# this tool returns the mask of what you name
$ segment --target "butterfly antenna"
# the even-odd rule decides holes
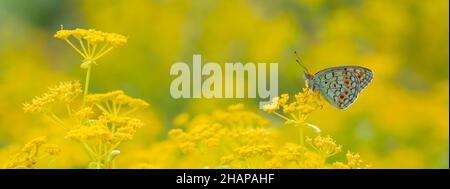
[[[299,61],[301,60],[297,53],[297,51],[294,51],[295,54],[297,58],[296,61],[307,73],[310,73],[306,66],[305,66]]]

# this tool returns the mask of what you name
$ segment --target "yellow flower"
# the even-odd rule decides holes
[[[303,88],[303,92],[298,93],[295,97],[296,100],[297,110],[304,114],[308,114],[312,112],[312,111],[319,110],[323,108],[323,101],[320,97],[319,93],[317,92],[313,92],[308,88]]]
[[[279,153],[279,155],[284,161],[288,161],[295,162],[299,161],[301,157],[301,146],[297,144],[289,143],[287,143]]]
[[[168,132],[169,137],[173,138],[177,138],[181,136],[183,134],[184,134],[182,130],[180,129],[173,129],[169,131],[169,134]]]
[[[218,137],[214,137],[210,138],[205,141],[207,146],[207,147],[212,148],[217,147],[219,145],[220,141]]]
[[[182,152],[184,153],[188,153],[194,151],[196,148],[196,144],[192,142],[185,142],[181,143],[179,147]]]
[[[230,165],[235,159],[236,158],[232,155],[228,155],[221,157],[220,162],[221,165]]]
[[[263,110],[268,113],[272,113],[279,109],[279,100],[280,98],[278,97],[274,97],[276,98],[273,98],[270,104],[267,104],[263,106]]]
[[[79,120],[87,119],[90,116],[94,114],[94,112],[91,107],[86,107],[79,110],[80,111],[75,112],[75,117]]]
[[[346,156],[347,160],[347,164],[349,168],[356,169],[363,169],[371,167],[363,161],[358,153],[355,153],[347,152]]]
[[[80,142],[83,142],[87,140],[108,141],[112,140],[112,135],[107,126],[97,121],[89,126],[87,126],[81,125],[77,126],[72,129],[66,134],[66,138]]]
[[[275,168],[282,168],[284,163],[283,160],[279,159],[281,158],[276,157],[274,158],[273,158],[267,161],[265,164],[266,167],[274,169]]]
[[[233,105],[231,105],[227,108],[229,112],[230,111],[235,111],[244,110],[244,104],[240,103]]]
[[[326,158],[322,157],[324,156],[316,152],[310,150],[306,150],[304,153],[304,159],[301,163],[300,166],[306,168],[328,168],[330,165],[326,163]]]
[[[260,156],[268,156],[272,155],[272,151],[273,147],[270,145],[245,145],[243,146],[237,147],[234,151],[238,154],[238,158],[241,159],[247,159]]]
[[[40,96],[35,97],[32,101],[31,103],[27,103],[23,104],[23,108],[25,112],[41,112],[51,104],[56,101],[61,102],[68,104],[70,103],[82,92],[80,83],[77,81],[70,81],[68,82],[62,82],[58,85],[54,87],[50,87],[47,92]]]
[[[52,155],[58,155],[61,151],[61,150],[58,145],[52,144],[48,144],[50,145],[46,145],[44,150],[47,154]]]
[[[73,35],[73,31],[72,30],[68,30],[60,29],[62,30],[57,31],[55,35],[54,36],[55,38],[62,39],[66,40],[69,36]]]
[[[121,46],[127,43],[127,38],[119,34],[113,33],[108,33],[91,29],[80,29],[79,28],[72,30],[68,30],[62,29],[56,32],[54,36],[56,38],[64,40],[77,52],[84,58],[83,62],[81,66],[84,70],[88,68],[97,60],[113,49],[117,47]],[[77,45],[74,44],[74,39],[79,44]],[[70,36],[73,36],[72,41]]]
[[[190,152],[204,144],[209,148],[213,148],[219,146],[219,139],[223,134],[223,127],[219,124],[201,124],[185,132],[180,129],[172,129],[169,133],[169,137],[175,140],[179,147],[183,152]]]
[[[56,145],[45,145],[47,141],[45,136],[41,136],[43,137],[38,137],[34,139],[29,142],[22,148],[20,152],[11,157],[9,161],[6,165],[6,168],[35,168],[36,164],[41,160],[46,157],[56,155],[61,151]],[[44,145],[44,149],[41,153],[41,149]]]
[[[228,107],[228,111],[218,110],[214,111],[208,121],[214,123],[219,123],[225,127],[234,129],[235,128],[258,128],[265,127],[269,126],[270,122],[266,119],[256,113],[251,111],[245,110],[243,104],[231,105],[233,106]]]
[[[287,104],[283,106],[283,112],[286,114],[295,113],[295,110],[296,112],[298,106],[296,102],[292,102],[292,103]]]
[[[134,118],[116,116],[105,113],[98,118],[98,120],[93,121],[93,123],[87,126],[85,125],[80,125],[72,129],[67,133],[66,138],[77,141],[82,142],[89,140],[101,141],[110,144],[116,144],[120,142],[131,140],[135,133],[137,129],[142,127],[143,125],[142,121]]]
[[[270,142],[271,136],[272,138],[272,134],[269,130],[257,128],[237,128],[227,132],[227,135],[235,141],[244,144],[261,144]]]
[[[279,105],[282,106],[283,106],[288,102],[289,98],[289,94],[282,94],[280,97],[279,101]]]
[[[144,124],[140,120],[132,118],[121,118],[124,120],[120,120],[124,123],[120,124],[117,124],[118,128],[113,134],[113,143],[117,143],[119,142],[131,140],[138,128],[141,128]]]
[[[149,105],[148,103],[140,99],[134,98],[127,96],[122,90],[117,90],[112,92],[101,94],[92,94],[88,95],[86,100],[87,104],[99,108],[102,112],[117,115],[119,115],[122,111],[125,116],[134,112],[141,109],[148,107]]]
[[[326,158],[334,155],[342,151],[342,147],[341,145],[337,145],[333,139],[329,136],[325,137],[323,137],[319,135],[314,138],[314,140],[308,137],[306,140],[306,144],[307,143],[320,154],[324,156]]]
[[[281,107],[285,106],[287,103],[289,99],[289,94],[283,94],[279,97],[277,97],[273,98],[270,104],[267,104],[263,106],[263,111],[267,112],[268,113],[272,113],[276,111]]]
[[[322,109],[323,103],[318,92],[313,92],[308,88],[303,88],[302,92],[296,93],[294,100],[289,103],[289,94],[283,94],[279,97],[273,98],[271,103],[263,106],[263,110],[269,113],[273,113],[282,107],[284,113],[289,114],[293,113],[295,115],[299,113],[307,115],[313,111],[317,110]]]
[[[32,154],[37,154],[38,150],[41,145],[46,143],[46,138],[45,136],[41,136],[34,139],[29,142],[23,147],[22,151]]]
[[[349,169],[350,167],[344,163],[340,162],[335,162],[334,164],[333,162],[333,167],[337,169]]]

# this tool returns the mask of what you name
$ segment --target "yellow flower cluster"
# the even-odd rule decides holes
[[[141,120],[134,118],[125,116],[121,116],[117,114],[112,114],[108,112],[102,112],[101,115],[94,119],[90,119],[86,117],[83,117],[89,121],[83,122],[69,130],[65,137],[68,139],[73,140],[81,143],[90,156],[92,161],[89,165],[90,168],[114,168],[114,158],[121,152],[116,148],[123,142],[131,140],[138,129],[144,125]],[[87,107],[76,113],[81,117],[93,114],[92,108]]]
[[[23,110],[26,112],[35,112],[39,113],[44,111],[49,105],[55,102],[60,102],[68,104],[72,103],[74,99],[80,95],[82,91],[80,83],[77,81],[70,81],[68,82],[62,82],[58,85],[54,87],[50,87],[47,92],[40,96],[35,97],[32,101],[31,103],[27,103],[23,104]]]
[[[126,111],[122,114],[125,116],[137,110],[145,108],[149,106],[149,104],[143,100],[134,98],[127,96],[124,92],[120,90],[115,91],[103,94],[91,94],[87,96],[87,104],[91,106],[95,106],[101,110],[102,112],[117,115],[124,110]]]
[[[121,142],[128,141],[132,139],[137,129],[143,126],[143,122],[135,118],[129,117],[130,114],[149,105],[148,103],[140,99],[133,98],[119,90],[103,94],[89,94],[89,86],[91,69],[96,60],[104,55],[114,48],[122,45],[127,42],[127,38],[121,35],[112,33],[107,33],[91,29],[84,29],[66,30],[62,29],[53,36],[59,39],[63,39],[81,55],[84,59],[81,67],[87,69],[84,90],[82,91],[79,81],[61,83],[55,87],[51,87],[44,95],[34,98],[31,103],[26,103],[22,106],[25,112],[42,112],[63,128],[67,130],[66,138],[76,141],[81,143],[87,152],[91,159],[88,168],[115,168],[114,158],[121,153],[117,148]],[[48,106],[57,101],[62,108],[64,105],[70,119],[63,119],[56,114],[61,113]],[[45,150],[45,154],[52,155],[57,154],[58,150],[56,146],[48,146]],[[82,102],[72,107],[74,101],[82,92],[84,92]],[[76,47],[72,42],[75,38],[80,44]],[[36,139],[31,145],[39,144]],[[27,156],[37,155],[37,153]]]
[[[226,111],[220,110],[213,111],[210,115],[200,115],[193,117],[191,121],[188,123],[189,118],[183,115],[183,117],[177,116],[177,122],[182,122],[187,125],[186,130],[178,129],[173,129],[169,132],[169,136],[177,141],[180,148],[183,152],[189,152],[198,148],[211,147],[215,147],[222,141],[233,139],[233,143],[240,144],[251,144],[261,143],[261,141],[267,141],[270,136],[269,132],[268,132],[259,128],[267,127],[270,123],[268,120],[253,112],[246,110],[242,104],[236,104],[228,107]],[[181,118],[184,119],[180,121]]]
[[[289,99],[289,94],[283,94],[279,97],[277,97],[273,98],[270,104],[267,104],[263,106],[263,110],[269,113],[273,113],[279,109],[281,107],[285,106],[287,102]]]
[[[59,146],[55,144],[47,144],[44,149],[44,152],[47,153],[47,154],[52,156],[57,155],[61,152],[61,150]]]
[[[336,144],[334,140],[330,136],[324,137],[319,135],[313,139],[307,137],[306,142],[310,144],[310,148],[302,147],[301,145],[292,143],[286,143],[279,151],[275,152],[272,158],[266,161],[265,165],[270,168],[276,168],[289,167],[293,166],[297,168],[365,168],[370,167],[364,163],[360,158],[358,154],[347,153],[347,164],[339,161],[330,164],[327,161],[328,158],[337,154],[341,152],[341,146]]]
[[[104,94],[97,94],[89,95],[87,99],[87,105],[79,107],[78,111],[74,111],[69,104],[81,93],[80,84],[77,82],[67,82],[51,88],[41,97],[34,98],[31,104],[24,104],[25,111],[40,112],[44,109],[44,105],[57,101],[66,106],[70,117],[77,122],[69,122],[60,118],[51,111],[48,111],[49,117],[53,119],[65,129],[69,130],[66,135],[67,138],[81,143],[90,156],[92,161],[89,165],[93,168],[114,168],[114,158],[121,152],[116,149],[122,142],[131,140],[137,129],[143,126],[143,122],[138,119],[127,116],[139,109],[146,108],[149,104],[145,101],[127,96],[123,91],[115,91]],[[46,154],[53,155],[59,152],[55,146],[49,146],[45,150]],[[36,141],[31,144],[37,144]],[[69,125],[73,127],[65,127]]]
[[[78,28],[73,30],[68,30],[62,29],[56,32],[57,33],[53,36],[56,38],[66,40],[71,36],[72,36],[79,40],[80,39],[84,39],[90,43],[95,44],[97,44],[102,42],[106,42],[116,47],[124,44],[127,42],[127,38],[121,35],[113,33],[108,33],[91,29],[82,29]]]
[[[341,152],[342,148],[342,146],[341,145],[337,145],[333,139],[329,136],[325,137],[323,137],[319,135],[313,139],[309,138],[310,137],[306,138],[306,141],[312,148],[325,157],[329,157]]]
[[[90,107],[85,107],[83,108],[82,108],[76,112],[75,113],[74,115],[76,119],[80,122],[82,122],[84,120],[89,119],[90,116],[94,115],[94,112],[92,108]]]
[[[285,114],[292,114],[296,115],[300,114],[304,114],[306,115],[316,110],[319,110],[323,108],[323,102],[318,92],[314,92],[307,88],[303,88],[303,91],[295,95],[294,101],[288,104],[289,98],[289,94],[283,94],[279,97],[273,98],[270,104],[263,106],[263,110],[269,113],[273,113],[281,108]]]
[[[224,133],[222,125],[217,123],[213,124],[201,124],[186,132],[180,129],[172,129],[169,133],[169,137],[173,138],[178,143],[180,150],[186,153],[191,152],[198,149],[202,152],[204,147],[212,148],[218,146],[220,139]]]
[[[269,142],[273,135],[271,131],[267,129],[259,128],[236,128],[229,132],[227,132],[227,136],[237,142],[241,144],[263,144]]]
[[[227,155],[222,157],[221,157],[220,161],[220,165],[224,166],[228,166],[229,165],[234,161],[237,159],[232,155]]]
[[[270,125],[270,121],[256,113],[251,111],[246,110],[243,104],[239,103],[239,104],[232,105],[227,108],[227,110],[216,110],[211,113],[211,115],[201,115],[194,117],[191,121],[188,126],[196,125],[204,123],[220,123],[223,127],[232,129],[241,128],[264,128]]]
[[[301,155],[301,146],[297,144],[291,143],[287,143],[280,151],[278,154],[283,160],[283,161],[296,162],[300,161]]]
[[[298,128],[299,133],[299,142],[301,149],[305,149],[304,142],[304,127],[310,127],[314,129],[317,134],[321,132],[320,128],[307,122],[306,120],[312,112],[323,108],[323,102],[319,94],[320,93],[310,90],[307,85],[302,91],[295,95],[293,99],[289,103],[290,99],[289,94],[283,94],[279,97],[275,97],[270,104],[263,106],[263,110],[268,113],[272,114],[272,113],[280,117],[285,120],[285,125],[290,125]],[[305,156],[307,155],[304,150],[300,150],[300,156]],[[324,153],[327,153],[329,149],[319,149],[324,151]],[[283,110],[283,113],[278,113],[279,108]],[[279,164],[273,163],[270,163],[275,166]]]
[[[247,145],[242,145],[234,148],[231,154],[225,155],[220,158],[220,165],[223,167],[238,167],[242,168],[243,167],[250,168],[254,166],[252,163],[256,163],[256,161],[264,159],[270,159],[273,155],[273,146],[269,144],[245,144]]]
[[[363,161],[358,153],[347,152],[346,156],[347,162],[348,163],[338,162],[340,161],[333,163],[333,168],[342,169],[366,169],[371,167],[371,165],[367,164]]]
[[[240,159],[246,160],[247,159],[257,157],[264,157],[271,156],[272,154],[273,147],[270,145],[243,145],[245,146],[241,146],[233,150],[239,155],[237,157]]]
[[[355,153],[347,152],[346,156],[347,160],[347,164],[349,168],[355,169],[368,168],[371,166],[367,164],[363,161],[358,153]]]
[[[272,158],[265,162],[265,166],[269,168],[279,168],[286,167],[291,163],[295,163],[299,168],[302,156],[301,146],[297,144],[291,143],[286,143],[279,151],[275,152]]]
[[[214,111],[210,114],[203,114],[195,116],[190,120],[187,114],[182,114],[176,117],[174,123],[182,123],[179,125],[186,125],[184,130],[179,128],[173,129],[169,132],[169,137],[177,144],[179,149],[184,153],[191,152],[199,152],[202,154],[208,153],[217,155],[218,160],[214,162],[209,162],[210,165],[225,166],[229,167],[231,163],[239,167],[249,167],[248,163],[254,159],[258,159],[261,156],[269,156],[272,151],[272,146],[268,144],[273,136],[267,127],[271,122],[254,112],[246,110],[243,104],[230,105],[226,110],[218,110]],[[201,167],[209,167],[206,162],[201,162],[205,164]],[[189,153],[188,155],[195,155],[195,153]]]
[[[64,40],[78,53],[84,58],[81,68],[86,69],[90,69],[91,65],[96,63],[95,61],[103,56],[110,51],[115,48],[123,45],[127,42],[127,38],[122,35],[114,33],[108,33],[91,29],[80,29],[79,28],[72,30],[68,30],[62,29],[56,32],[54,36],[56,38]],[[70,37],[71,36],[80,44],[76,45],[72,41]]]
[[[6,166],[6,168],[35,168],[38,162],[39,161],[49,156],[52,156],[57,155],[61,152],[60,148],[56,145],[46,144],[46,138],[47,137],[43,136],[34,139],[29,142],[22,148],[20,152],[11,157],[9,161]]]
[[[169,133],[170,140],[163,144],[177,146],[175,148],[184,153],[172,158],[173,162],[180,162],[180,164],[175,164],[182,167],[186,165],[192,166],[216,168],[341,168],[344,166],[351,168],[348,164],[337,161],[333,163],[329,162],[329,158],[341,152],[341,147],[329,136],[325,137],[318,135],[311,139],[307,138],[305,143],[309,146],[301,144],[296,144],[289,141],[281,142],[279,137],[284,138],[276,129],[269,128],[262,126],[255,127],[242,125],[239,121],[233,123],[225,119],[218,119],[217,116],[233,116],[233,112],[245,111],[249,115],[250,111],[244,109],[239,103],[221,111],[216,111],[210,114],[202,114],[194,116],[190,120],[188,114],[181,114],[174,119],[180,119],[183,126],[179,128],[172,129]],[[355,160],[360,156],[347,156],[354,160],[347,160],[353,165],[360,161]],[[220,112],[226,115],[217,115]],[[287,100],[287,95],[282,98]]]
[[[97,142],[103,142],[108,144],[115,145],[121,142],[131,140],[133,136],[137,129],[142,127],[143,123],[139,120],[134,118],[113,116],[108,114],[105,114],[101,116],[90,125],[88,126],[81,125],[74,128],[67,133],[66,138],[81,142],[85,142],[88,140],[93,140]]]
[[[265,163],[266,166],[270,168],[281,168],[285,167],[306,168],[327,168],[331,166],[326,162],[326,157],[322,156],[318,152],[305,148],[300,145],[292,143],[286,143],[272,158]]]

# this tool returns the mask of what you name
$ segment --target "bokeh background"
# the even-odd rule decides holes
[[[33,0],[25,1],[1,0],[0,5],[0,161],[2,165],[30,139],[47,134],[51,142],[59,144],[63,150],[54,167],[83,167],[87,158],[77,144],[64,139],[64,132],[36,115],[23,113],[22,104],[60,81],[84,80],[84,70],[79,68],[80,57],[62,41],[56,39],[52,36],[62,23],[65,28],[93,28],[107,32],[119,33],[128,37],[128,43],[101,59],[93,71],[91,92],[106,92],[118,89],[126,91],[129,95],[147,100],[152,105],[143,118],[148,124],[137,133],[135,138],[123,147],[123,154],[137,154],[117,161],[123,167],[132,167],[132,157],[166,156],[153,147],[168,139],[167,132],[174,127],[172,120],[181,113],[195,115],[226,107],[231,104],[241,102],[272,121],[272,127],[284,128],[286,140],[297,141],[295,133],[282,126],[281,120],[257,109],[259,99],[173,99],[168,90],[173,78],[169,74],[170,65],[178,61],[192,63],[192,54],[202,54],[204,62],[279,62],[279,93],[296,93],[304,86],[303,71],[295,64],[293,51],[298,51],[306,65],[314,72],[328,67],[342,65],[359,65],[373,69],[375,76],[373,82],[364,90],[355,104],[342,112],[328,105],[324,109],[313,114],[309,122],[321,127],[324,134],[329,134],[347,149],[357,152],[375,168],[449,168],[449,0],[284,0],[280,1],[224,0],[211,1],[207,0],[184,1],[166,0],[127,0],[119,1],[97,0]],[[148,157],[149,162],[156,157]]]

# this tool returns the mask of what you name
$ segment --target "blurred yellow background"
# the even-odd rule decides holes
[[[169,92],[170,82],[174,79],[169,74],[170,66],[176,62],[192,63],[192,54],[202,54],[204,62],[279,62],[279,93],[297,93],[304,86],[303,71],[295,62],[294,51],[298,51],[304,62],[312,72],[337,65],[359,65],[372,69],[375,74],[374,80],[361,94],[356,102],[348,109],[341,111],[327,104],[324,109],[311,115],[309,122],[319,126],[325,135],[330,135],[347,150],[356,151],[374,168],[449,168],[449,1],[445,0],[284,0],[280,1],[232,0],[197,0],[193,1],[157,0],[147,1],[141,0],[111,1],[105,0],[83,1],[33,0],[25,1],[3,0],[0,4],[0,161],[1,166],[27,142],[36,137],[46,135],[49,141],[59,145],[62,151],[50,167],[62,167],[81,168],[85,167],[87,157],[75,142],[64,140],[65,133],[38,115],[24,113],[21,105],[61,81],[84,80],[84,70],[80,69],[80,57],[63,42],[52,37],[62,24],[67,28],[93,28],[107,32],[119,33],[128,37],[128,43],[99,60],[93,71],[90,92],[105,92],[121,89],[131,96],[146,100],[152,106],[140,116],[146,125],[137,132],[133,140],[123,144],[121,156],[117,161],[119,167],[137,167],[141,163],[154,163],[156,168],[191,167],[183,164],[157,163],[163,161],[177,161],[168,141],[168,132],[175,127],[172,121],[178,114],[187,113],[192,116],[224,108],[231,104],[244,103],[247,108],[272,121],[271,127],[281,130],[284,140],[294,142],[298,140],[296,135],[277,118],[258,109],[258,99],[173,99]]]

